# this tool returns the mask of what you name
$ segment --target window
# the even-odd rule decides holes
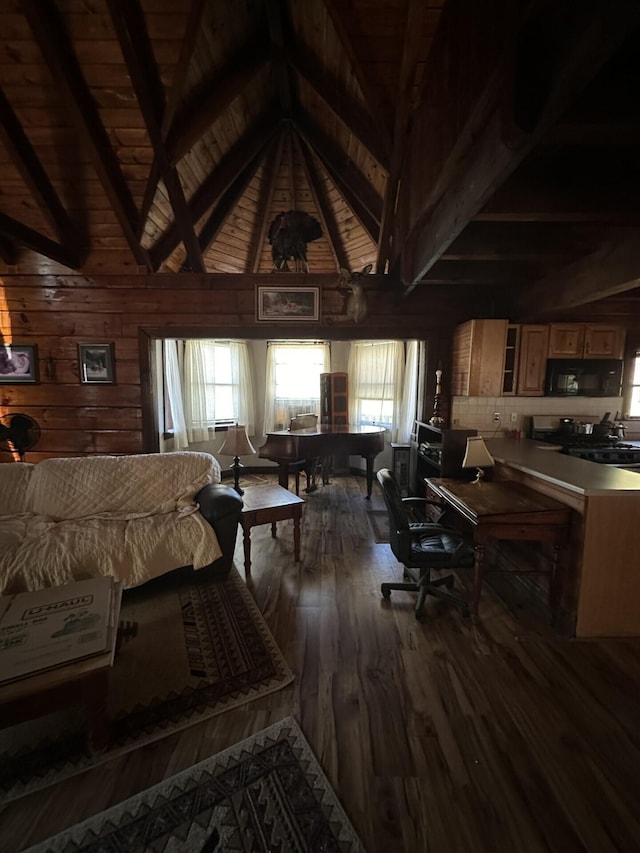
[[[320,373],[330,372],[330,351],[329,344],[325,342],[281,342],[273,341],[268,343],[267,354],[267,372],[266,379],[264,433],[286,428],[294,415],[313,412],[319,414],[320,396]]]
[[[633,362],[633,370],[631,379],[630,390],[629,417],[640,417],[640,350],[637,350]]]
[[[174,435],[180,434],[176,446],[183,447],[210,439],[209,430],[217,426],[237,422],[245,425],[250,435],[254,434],[253,389],[248,351],[244,341],[188,340],[183,342],[165,341],[165,387],[168,394],[173,424],[183,424],[182,429],[177,428]]]
[[[349,360],[350,404],[350,422],[360,425],[381,425],[390,431],[392,441],[407,441],[415,418],[417,395],[417,372],[419,348],[417,342],[387,341],[361,341],[352,343]]]

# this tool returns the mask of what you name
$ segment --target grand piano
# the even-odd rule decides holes
[[[306,458],[326,457],[336,454],[361,456],[366,460],[367,498],[371,496],[373,481],[373,465],[375,458],[384,448],[385,428],[376,426],[334,425],[318,425],[314,428],[294,430],[285,430],[267,433],[265,444],[259,448],[259,457],[277,462],[279,467],[279,484],[288,489],[289,463],[295,460]]]

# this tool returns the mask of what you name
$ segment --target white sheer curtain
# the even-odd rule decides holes
[[[419,367],[419,341],[409,341],[406,345],[406,355],[403,386],[402,400],[397,421],[397,441],[401,443],[409,443],[411,433],[416,416]]]
[[[398,441],[398,418],[402,407],[404,372],[404,344],[400,341],[360,341],[352,343],[349,356],[348,372],[349,376],[349,407],[350,421],[355,424],[374,424],[384,426],[390,431],[390,441]]]
[[[174,446],[176,450],[182,450],[188,448],[188,439],[184,415],[180,360],[181,362],[181,343],[176,340],[165,340],[163,348],[166,406],[170,417],[174,440]]]
[[[245,425],[249,436],[255,435],[255,415],[251,360],[247,344],[243,341],[230,341],[231,355],[232,383],[234,402],[234,409],[237,413],[237,422]]]
[[[187,340],[185,346],[184,383],[183,387],[184,409],[187,433],[189,442],[194,443],[206,441],[210,438],[208,428],[210,424],[207,412],[206,366],[207,342],[203,340]]]
[[[318,342],[270,342],[267,348],[264,424],[263,429],[265,434],[274,430],[287,428],[291,417],[298,414],[320,411],[320,373],[330,372],[330,347],[328,343]]]
[[[254,400],[251,364],[247,344],[243,341],[196,340],[185,341],[184,374],[182,393],[187,437],[190,444],[210,440],[209,428],[213,428],[220,421],[236,421],[245,425],[250,436],[255,434]],[[228,349],[229,359],[216,359],[216,349]]]

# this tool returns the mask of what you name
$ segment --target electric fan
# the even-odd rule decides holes
[[[36,445],[40,438],[41,432],[39,425],[31,416],[21,413],[17,413],[0,417],[0,449],[18,453],[20,461],[24,461],[25,453]]]

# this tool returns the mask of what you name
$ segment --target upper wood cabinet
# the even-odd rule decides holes
[[[507,320],[480,319],[467,321],[454,331],[453,348],[451,393],[455,396],[502,396],[508,324]]]
[[[520,328],[519,364],[517,377],[517,396],[544,396],[544,391],[549,334],[549,325],[535,324],[523,324]]]
[[[621,359],[624,355],[625,332],[623,328],[604,324],[594,324],[562,323],[549,325],[548,358],[608,358]]]

